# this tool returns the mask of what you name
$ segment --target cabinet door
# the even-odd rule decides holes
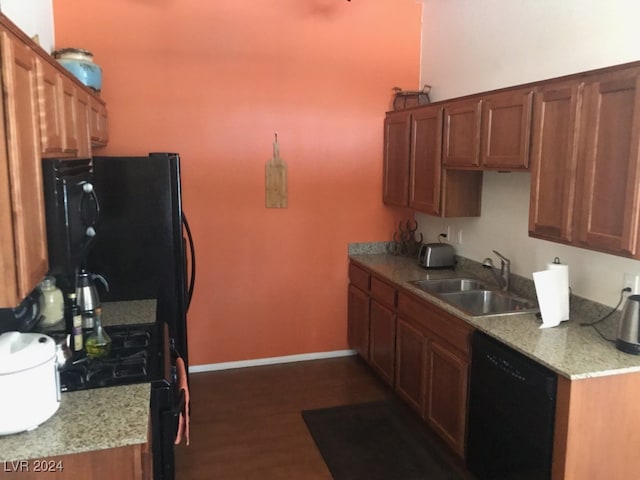
[[[453,102],[445,106],[444,113],[443,165],[451,167],[478,167],[480,160],[480,141],[481,99],[468,100]]]
[[[384,124],[384,153],[383,176],[383,201],[385,205],[405,207],[409,205],[409,184],[411,115],[407,112],[387,113]]]
[[[440,215],[441,189],[442,178],[441,171],[442,121],[442,107],[427,107],[414,112],[412,116],[412,138],[410,176],[410,206],[425,213],[435,215]]]
[[[37,76],[39,107],[39,116],[41,147],[43,155],[63,152],[63,112],[62,81],[61,76],[57,69],[44,60],[38,59],[37,64]]]
[[[76,155],[78,151],[78,135],[77,128],[78,116],[76,98],[76,85],[72,80],[64,76],[61,77],[62,87],[63,111],[63,142],[66,152],[71,154]]]
[[[90,132],[92,145],[97,146],[103,146],[107,144],[109,139],[108,116],[106,106],[93,96],[90,96]]]
[[[12,232],[4,232],[8,235],[12,233],[15,263],[13,271],[7,268],[8,259],[3,260],[3,288],[0,294],[2,306],[16,306],[39,282],[48,271],[48,263],[41,166],[36,69],[36,54],[30,49],[6,32],[0,32],[2,55],[2,73],[7,141],[6,149],[13,216]],[[3,235],[2,243],[8,238]]]
[[[527,169],[529,165],[529,152],[532,98],[533,94],[530,89],[504,92],[484,97],[482,101],[481,158],[481,164],[485,167],[512,170]]]
[[[76,109],[76,121],[75,130],[77,135],[78,145],[77,157],[81,158],[86,158],[91,156],[91,147],[90,124],[91,109],[89,99],[89,94],[84,90],[76,87],[75,97]]]
[[[453,350],[434,340],[428,343],[427,353],[426,380],[425,418],[428,422],[460,456],[464,455],[466,423],[468,376],[469,363],[455,354]]]
[[[365,359],[369,358],[369,295],[353,285],[349,285],[348,294],[348,342],[349,346]]]
[[[576,187],[577,145],[580,115],[582,84],[577,81],[544,87],[535,91],[532,128],[531,181],[531,190],[529,220],[529,235],[564,242],[571,242],[573,234],[574,206]]]
[[[399,317],[397,321],[396,348],[396,372],[395,387],[398,394],[413,408],[422,416],[424,412],[425,383],[424,370],[426,355],[426,341],[424,336],[421,332]]]
[[[578,166],[579,191],[574,206],[579,213],[577,224],[577,244],[611,253],[638,257],[638,234],[640,210],[640,171],[638,167],[640,136],[640,69],[633,68],[585,80],[583,113]]]
[[[370,363],[374,368],[388,384],[393,385],[394,377],[395,343],[395,337],[396,323],[395,312],[373,299],[372,298],[370,306]]]

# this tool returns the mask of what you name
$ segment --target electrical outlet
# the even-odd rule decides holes
[[[447,225],[446,229],[447,241],[452,242],[452,229],[450,225]]]
[[[457,233],[457,243],[460,245],[462,245],[463,241],[463,235],[462,228],[460,228]]]

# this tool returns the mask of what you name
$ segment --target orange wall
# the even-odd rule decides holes
[[[189,345],[192,365],[346,349],[347,243],[355,241],[388,240],[399,218],[408,218],[409,212],[385,208],[381,201],[382,120],[391,103],[392,86],[418,89],[421,7],[416,0],[266,0],[239,1],[163,0],[54,0],[56,48],[72,46],[91,50],[104,72],[102,94],[109,108],[111,141],[101,154],[145,154],[150,151],[178,151],[182,159],[184,208],[194,233],[198,256],[197,284],[189,317]],[[264,208],[264,166],[272,154],[273,131],[278,131],[281,155],[289,166],[289,208],[283,209]]]

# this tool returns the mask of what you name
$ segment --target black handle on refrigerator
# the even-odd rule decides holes
[[[190,228],[185,214],[182,211],[182,218],[185,229],[187,236],[189,246],[191,262],[190,269],[190,278],[188,286],[187,300],[186,304],[185,313],[188,311],[192,298],[195,284],[196,268],[195,246]]]

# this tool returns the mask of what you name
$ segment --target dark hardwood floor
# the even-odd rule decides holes
[[[380,400],[393,395],[390,389],[373,375],[361,360],[356,357],[339,358],[194,374],[190,375],[191,403],[190,446],[183,444],[176,447],[176,480],[332,480],[331,476],[300,414],[302,410]]]

